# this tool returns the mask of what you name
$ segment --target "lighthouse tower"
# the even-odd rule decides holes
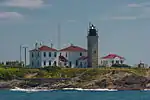
[[[92,23],[91,25],[90,23],[89,28],[87,39],[87,43],[88,55],[88,67],[90,68],[94,68],[98,67],[98,34],[96,29],[94,25]]]

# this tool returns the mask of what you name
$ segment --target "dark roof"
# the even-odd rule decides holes
[[[88,36],[98,36],[97,31],[94,25],[92,24],[89,29],[89,33]]]
[[[63,56],[59,56],[59,60],[63,62],[67,62],[68,60]]]
[[[78,46],[74,46],[72,45],[68,47],[60,50],[61,51],[66,51],[79,52],[86,52],[87,50]]]
[[[31,50],[29,51],[58,51],[56,49],[46,46],[41,46],[40,48]]]

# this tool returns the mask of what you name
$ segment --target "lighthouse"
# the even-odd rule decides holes
[[[93,24],[89,24],[89,29],[87,38],[87,42],[88,56],[88,68],[94,68],[98,67],[98,39],[99,35],[98,37],[98,32],[96,28]]]

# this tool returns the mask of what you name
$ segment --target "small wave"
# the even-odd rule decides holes
[[[150,89],[145,89],[142,91],[150,91]]]
[[[10,89],[10,91],[16,91],[29,92],[35,92],[46,91],[50,91],[52,90],[44,89],[35,89],[37,88],[29,89],[24,89],[16,87],[14,89]]]
[[[88,89],[76,88],[63,88],[63,90],[72,90],[85,91],[119,91],[116,89]]]
[[[11,89],[9,90],[12,91],[17,91],[28,92],[28,93],[32,92],[36,92],[49,91],[53,91],[58,89],[40,89],[36,88],[30,89],[24,89],[16,87],[17,88]],[[119,90],[113,89],[89,89],[75,88],[64,88],[61,90],[70,90],[83,91],[117,91]]]

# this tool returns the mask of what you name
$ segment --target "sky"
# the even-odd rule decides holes
[[[72,43],[75,45],[80,46],[86,48],[87,42],[87,37],[88,23],[91,22],[98,28],[99,40],[99,54],[101,57],[106,55],[110,53],[114,53],[126,58],[128,64],[136,64],[140,62],[140,60],[150,65],[150,46],[148,45],[150,42],[150,1],[148,0],[0,0],[0,61],[13,60],[19,60],[19,45],[27,46],[29,50],[33,49],[36,41],[41,42],[45,45],[51,46],[49,44],[53,43],[55,48],[58,48],[58,26],[60,23],[61,29],[60,28],[61,38],[61,48],[68,46]],[[23,60],[24,56],[22,54]]]

